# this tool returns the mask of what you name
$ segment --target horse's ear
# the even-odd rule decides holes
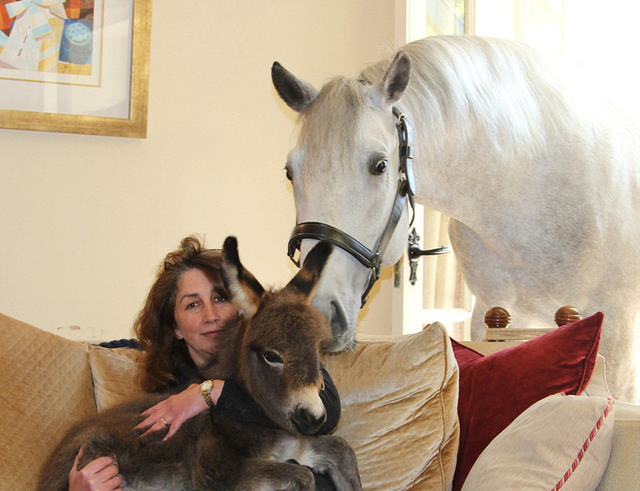
[[[292,289],[305,296],[310,301],[315,293],[315,290],[323,270],[333,249],[332,244],[327,241],[321,241],[309,252],[300,271],[292,279],[285,289]]]
[[[260,299],[264,293],[264,289],[254,276],[245,269],[242,265],[239,258],[237,240],[235,237],[230,236],[225,239],[223,247],[221,268],[222,272],[222,278],[226,288],[231,296],[231,300],[240,315],[249,318],[253,316],[257,310]]]
[[[401,99],[409,83],[411,75],[411,61],[409,56],[404,50],[400,50],[395,56],[383,78],[376,84],[374,89],[378,104],[381,108],[385,109],[392,106]]]
[[[297,112],[301,111],[313,101],[319,92],[311,85],[305,81],[296,77],[288,71],[281,65],[277,62],[274,62],[271,71],[273,83],[278,93],[284,102],[292,109]]]

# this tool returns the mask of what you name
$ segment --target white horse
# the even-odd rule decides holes
[[[640,337],[640,131],[624,123],[613,113],[574,104],[571,89],[566,92],[528,47],[512,41],[463,36],[445,36],[426,39],[403,46],[394,58],[366,67],[356,80],[339,76],[326,84],[320,92],[276,63],[272,69],[273,84],[284,101],[300,114],[298,143],[289,155],[286,170],[293,183],[298,222],[320,222],[336,228],[337,243],[348,234],[373,252],[389,218],[397,191],[406,178],[398,157],[397,111],[403,113],[414,130],[416,201],[451,216],[450,233],[453,248],[468,285],[477,298],[472,327],[475,340],[483,335],[482,314],[496,304],[507,308],[520,325],[547,325],[550,313],[569,303],[588,315],[602,309],[606,316],[600,350],[607,358],[608,380],[615,396],[629,401],[637,398]],[[353,341],[361,294],[371,275],[365,262],[342,250],[333,254],[315,297],[315,305],[331,319],[336,351],[345,348]],[[384,267],[398,261],[406,247],[410,210],[406,205],[381,260]],[[305,255],[314,241],[302,240],[301,254]],[[301,233],[298,239],[314,238],[314,233]]]

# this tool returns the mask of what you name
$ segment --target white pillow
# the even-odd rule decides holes
[[[464,484],[462,491],[486,491],[498,489],[502,491],[550,491],[562,489],[562,491],[588,491],[596,489],[606,469],[611,449],[613,433],[613,399],[600,397],[568,396],[557,394],[538,401],[519,416],[488,445],[475,463]]]

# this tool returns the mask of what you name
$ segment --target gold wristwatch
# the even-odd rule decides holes
[[[215,405],[211,398],[210,394],[211,390],[213,387],[213,380],[205,380],[200,386],[200,390],[204,399],[206,403],[209,407],[214,407]]]

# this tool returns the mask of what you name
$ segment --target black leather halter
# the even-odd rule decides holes
[[[361,308],[365,305],[370,291],[380,275],[381,265],[383,256],[408,201],[413,209],[414,205],[413,199],[416,189],[412,163],[413,155],[413,145],[412,129],[405,116],[394,107],[392,112],[397,119],[396,125],[399,141],[399,165],[397,193],[385,228],[372,250],[348,234],[337,228],[321,222],[304,222],[294,226],[288,245],[288,255],[296,265],[300,266],[299,260],[295,260],[295,254],[300,248],[301,240],[306,239],[327,240],[349,253],[364,266],[371,270],[369,278],[361,299]]]

